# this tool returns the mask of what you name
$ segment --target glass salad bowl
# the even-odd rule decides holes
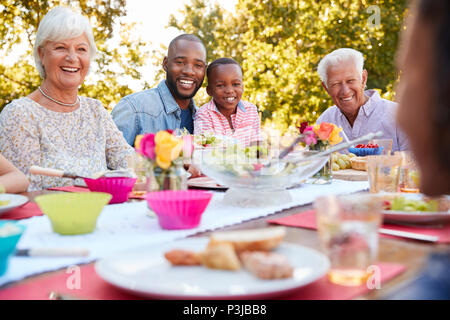
[[[198,149],[194,151],[193,163],[206,175],[225,187],[229,188],[225,194],[224,201],[235,206],[246,207],[255,207],[275,205],[288,202],[292,200],[287,188],[297,185],[319,171],[327,161],[330,156],[318,157],[309,157],[318,151],[294,151],[281,160],[274,156],[269,156],[257,149],[241,148],[234,146],[226,148],[214,148]]]

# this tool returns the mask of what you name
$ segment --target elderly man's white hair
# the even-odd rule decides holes
[[[319,62],[317,70],[320,78],[323,83],[327,86],[327,82],[328,78],[327,75],[327,71],[330,66],[334,66],[345,61],[354,61],[357,70],[362,77],[363,72],[364,58],[362,53],[356,50],[349,48],[340,48],[328,54]]]
[[[90,50],[90,59],[91,63],[94,60],[97,50],[94,40],[92,29],[88,19],[84,16],[65,7],[55,7],[46,14],[39,25],[33,50],[33,54],[36,66],[41,77],[41,78],[45,78],[45,71],[38,53],[38,48],[44,46],[47,41],[57,41],[75,38],[85,34],[89,42]]]

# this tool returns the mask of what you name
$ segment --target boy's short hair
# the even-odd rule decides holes
[[[219,58],[215,60],[208,65],[206,73],[207,73],[207,77],[209,78],[210,74],[214,68],[215,68],[220,65],[226,65],[233,64],[238,66],[241,71],[242,74],[243,72],[242,68],[238,62],[231,58]]]

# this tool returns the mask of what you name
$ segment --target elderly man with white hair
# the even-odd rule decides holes
[[[365,90],[368,76],[367,70],[363,69],[364,61],[363,54],[356,50],[347,48],[342,48],[334,51],[325,56],[320,62],[318,66],[318,72],[323,86],[332,99],[335,105],[329,108],[317,119],[317,123],[328,122],[332,123],[343,128],[345,135],[351,140],[371,132],[382,131],[384,134],[382,139],[393,139],[392,152],[404,150],[408,150],[408,144],[406,136],[396,124],[396,117],[397,103],[381,98],[379,94],[376,90]]]
[[[31,175],[29,168],[34,165],[74,172],[82,176],[88,176],[100,171],[127,167],[127,157],[135,151],[126,143],[122,134],[118,129],[109,114],[99,100],[78,96],[78,89],[84,80],[96,53],[96,48],[91,27],[87,18],[67,8],[57,7],[47,13],[40,23],[37,33],[34,49],[35,62],[42,80],[37,90],[24,97],[14,100],[6,106],[0,115],[0,153],[19,169],[27,175],[30,181],[29,191],[74,184],[72,179]]]

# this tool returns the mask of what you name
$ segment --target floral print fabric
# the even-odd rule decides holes
[[[76,173],[83,176],[89,176],[96,172],[112,169],[127,168],[127,157],[135,151],[126,142],[122,134],[117,128],[108,112],[104,109],[100,101],[80,96],[80,108],[68,113],[51,111],[27,97],[11,101],[0,114],[0,152],[19,169],[27,175],[30,180],[29,191],[38,190],[54,187],[70,185],[75,182],[71,179],[33,175],[29,174],[29,168],[33,165]]]

